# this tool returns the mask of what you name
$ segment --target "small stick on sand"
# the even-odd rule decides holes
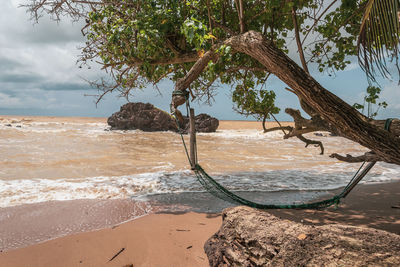
[[[123,248],[113,256],[109,261],[110,262],[113,260],[121,253],[126,249],[124,248]]]

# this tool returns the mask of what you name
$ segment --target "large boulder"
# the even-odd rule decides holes
[[[206,114],[203,113],[196,116],[195,117],[195,126],[196,132],[202,132],[207,133],[216,131],[219,125],[219,120]],[[189,119],[188,117],[184,117],[184,125],[185,123],[184,133],[188,133],[190,127],[189,123]]]
[[[177,129],[174,119],[167,113],[159,109],[155,108],[152,104],[148,103],[128,103],[120,107],[120,111],[113,114],[109,117],[107,121],[111,128],[111,129],[126,130],[132,130],[139,129],[145,131],[176,131]]]
[[[107,122],[111,127],[112,130],[135,130],[137,129],[145,131],[178,131],[175,120],[170,114],[153,106],[152,104],[148,103],[128,103],[120,107],[120,111],[113,114],[109,117]],[[219,122],[217,119],[205,114],[200,114],[195,117],[195,124],[197,132],[214,132],[218,129]],[[183,132],[187,134],[189,127],[189,119],[184,116],[184,122],[182,126]]]
[[[395,234],[375,229],[341,225],[335,224],[319,226],[311,226],[280,219],[266,212],[246,207],[236,207],[228,209],[223,212],[223,222],[220,230],[207,241],[204,248],[209,260],[210,266],[400,266],[400,236]]]

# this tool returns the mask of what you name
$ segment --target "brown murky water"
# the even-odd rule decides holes
[[[202,190],[190,174],[187,161],[179,135],[171,132],[162,132],[150,133],[139,131],[109,131],[105,118],[10,117],[0,116],[0,206],[6,206],[50,200],[65,200],[81,198],[122,198],[130,196],[163,193]],[[358,145],[339,137],[315,136],[310,134],[310,138],[323,141],[325,148],[325,155],[319,155],[319,148],[312,147],[304,148],[304,144],[296,139],[283,140],[280,132],[263,134],[260,123],[250,122],[222,121],[217,132],[209,134],[198,134],[198,155],[200,164],[210,173],[231,182],[241,190],[247,190],[247,184],[265,190],[278,190],[287,188],[302,189],[328,189],[343,185],[351,174],[360,165],[341,163],[327,156],[331,153],[337,152],[342,153],[360,154],[366,150]],[[381,163],[370,175],[370,181],[382,181],[400,178],[400,168]],[[263,178],[264,174],[270,174],[274,177],[266,182]]]

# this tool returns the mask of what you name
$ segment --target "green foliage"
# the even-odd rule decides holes
[[[181,31],[181,32],[185,37],[188,43],[192,45],[196,48],[197,51],[201,51],[202,49],[206,49],[210,48],[210,43],[206,40],[215,39],[217,38],[208,32],[208,27],[205,25],[200,21],[193,17],[190,18],[186,19],[182,26]]]
[[[83,50],[83,60],[100,58],[106,69],[114,71],[115,79],[124,87],[144,86],[149,83],[157,83],[163,78],[169,78],[174,81],[181,77],[190,69],[194,61],[175,64],[166,64],[182,55],[196,51],[200,54],[210,49],[213,43],[219,43],[229,37],[229,33],[223,28],[209,24],[208,12],[212,15],[212,19],[235,32],[239,31],[238,15],[234,1],[220,0],[177,1],[173,0],[150,0],[146,1],[132,0],[118,1],[114,0],[98,7],[88,15],[88,47]],[[344,69],[349,62],[345,57],[356,54],[355,40],[360,23],[362,12],[353,15],[355,7],[359,7],[363,1],[346,0],[341,7],[331,11],[311,29],[310,17],[319,9],[322,2],[314,0],[295,1],[286,3],[276,0],[244,1],[245,7],[246,30],[262,31],[267,38],[273,40],[276,46],[289,53],[287,45],[293,35],[293,24],[290,9],[295,5],[297,12],[297,20],[304,35],[311,31],[314,39],[312,43],[305,41],[306,51],[312,56],[308,59],[318,63],[320,71]],[[217,80],[222,83],[232,84],[244,75],[238,74],[242,67],[249,68],[261,67],[257,61],[239,53],[229,55],[225,53],[215,64],[213,70],[208,69],[197,84],[193,84],[194,89],[206,90],[209,83]],[[263,79],[266,75],[252,70],[254,80]],[[230,69],[238,69],[232,73]],[[208,11],[207,2],[210,6]],[[131,67],[135,64],[136,68]]]
[[[132,88],[143,88],[151,84],[156,85],[165,78],[174,82],[183,77],[191,68],[198,58],[211,49],[215,49],[219,54],[218,60],[212,61],[196,80],[189,87],[199,97],[205,96],[209,99],[213,95],[215,87],[224,84],[233,87],[239,83],[249,92],[259,91],[260,85],[265,84],[268,75],[259,62],[243,53],[238,53],[227,46],[222,45],[223,41],[240,31],[237,7],[234,0],[185,0],[181,1],[171,0],[109,0],[100,5],[91,6],[92,10],[87,17],[87,46],[83,49],[82,58],[83,63],[90,63],[91,59],[100,62],[111,75],[116,87],[127,97]],[[296,0],[292,1],[270,0],[245,0],[244,5],[244,18],[246,31],[251,30],[260,32],[280,49],[289,54],[289,44],[293,43],[294,29],[292,14],[294,8],[307,61],[316,63],[320,72],[332,72],[344,69],[350,62],[348,58],[357,55],[357,39],[367,0],[343,0],[340,5],[331,5],[327,11],[323,10],[332,2],[321,0]],[[260,95],[259,101],[264,101]]]
[[[274,91],[270,91],[261,89],[259,90],[249,89],[242,85],[238,85],[232,95],[232,100],[236,105],[239,113],[243,114],[247,116],[252,115],[258,120],[265,119],[269,119],[271,114],[275,114],[279,113],[280,109],[274,105],[276,95]]]
[[[311,61],[318,63],[320,73],[326,70],[330,71],[343,70],[350,62],[347,57],[357,55],[357,46],[356,46],[360,23],[363,9],[359,7],[366,1],[359,1],[348,0],[342,1],[342,5],[338,7],[332,12],[328,13],[325,17],[323,22],[318,25],[315,32],[321,40],[308,50],[315,56],[311,57]]]
[[[366,116],[370,118],[375,118],[378,114],[380,108],[385,108],[389,105],[384,101],[382,102],[378,102],[379,96],[381,92],[381,88],[373,86],[368,86],[366,90],[366,95],[364,98],[364,102],[362,105],[358,103],[356,103],[352,106],[356,109],[360,110],[360,112],[364,114],[366,111]],[[377,106],[376,108],[374,107]]]

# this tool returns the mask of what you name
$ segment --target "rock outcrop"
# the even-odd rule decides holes
[[[196,132],[202,132],[207,133],[216,131],[219,125],[219,120],[206,114],[203,113],[196,116],[195,117],[195,124]],[[188,117],[184,117],[184,125],[185,123],[184,133],[188,133],[189,129],[189,119]]]
[[[177,132],[178,130],[176,126],[175,119],[170,116],[170,114],[155,107],[152,104],[148,103],[147,104],[138,102],[139,103],[128,103],[120,107],[120,111],[113,114],[109,117],[107,122],[111,127],[112,130],[135,130],[137,129],[145,131],[173,131]],[[205,114],[200,114],[195,117],[195,123],[197,132],[214,132],[218,129],[219,122],[217,119]],[[189,128],[189,120],[186,116],[184,119],[184,125],[181,126],[185,133],[187,133]]]
[[[209,260],[210,266],[400,266],[400,236],[380,230],[335,224],[320,226],[311,226],[280,219],[268,213],[246,207],[236,207],[228,209],[223,212],[223,223],[219,231],[208,240],[204,247]]]
[[[140,103],[128,103],[120,107],[120,111],[113,114],[107,119],[108,124],[113,128],[110,129],[127,130],[132,130],[139,129],[145,131],[176,131],[176,127],[175,122],[171,116],[167,113],[159,109],[155,108],[152,104],[148,103],[147,104],[138,102]]]

